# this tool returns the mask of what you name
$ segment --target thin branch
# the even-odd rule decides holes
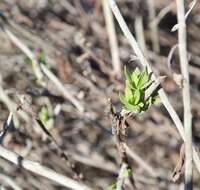
[[[177,8],[178,26],[179,24],[178,31],[179,51],[181,70],[183,79],[182,90],[183,95],[184,115],[184,119],[185,139],[185,189],[187,190],[191,190],[193,189],[192,176],[192,120],[190,94],[190,87],[189,78],[188,63],[187,52],[186,45],[187,47],[186,40],[186,32],[185,15],[184,0],[176,0]]]
[[[140,46],[142,50],[145,55],[147,54],[147,50],[144,34],[143,19],[142,15],[140,15],[139,12],[137,16],[136,14],[135,21],[135,26],[136,38],[138,42],[138,43]]]
[[[118,44],[117,39],[115,27],[113,16],[112,12],[110,8],[107,0],[102,0],[102,4],[103,8],[104,16],[106,24],[106,26],[108,34],[110,47],[112,60],[112,63],[114,71],[115,74],[119,75],[120,78],[121,76],[121,68],[119,54]]]
[[[42,70],[49,79],[54,83],[57,88],[63,95],[67,100],[71,101],[74,106],[82,113],[84,110],[84,108],[80,102],[67,90],[66,89],[64,86],[56,76],[48,69],[45,65],[41,64],[41,68]]]
[[[10,99],[3,88],[2,87],[0,84],[0,101],[1,101],[8,107],[9,111],[13,113],[14,114],[13,121],[14,119],[14,124],[17,126],[19,126],[19,121],[17,119],[16,114],[15,116],[17,105],[17,104]],[[27,114],[25,112],[21,111],[17,113],[24,121],[29,122],[29,118]]]
[[[126,177],[124,177],[124,173],[128,166],[127,164],[123,162],[121,167],[119,173],[117,180],[116,190],[122,190],[124,182],[124,181]]]
[[[158,27],[156,23],[157,22],[152,22],[155,18],[156,14],[155,16],[155,6],[154,1],[156,0],[147,0],[148,9],[149,13],[150,25],[151,38],[153,47],[153,50],[157,53],[159,53],[160,49],[159,44]]]
[[[4,185],[5,183],[9,185],[13,190],[22,190],[22,188],[18,186],[14,180],[8,176],[4,175],[5,174],[0,173],[0,182],[1,180]]]
[[[185,21],[186,23],[186,20],[192,10],[196,4],[197,2],[197,0],[193,0],[189,6],[190,8],[184,16]],[[175,24],[171,30],[171,32],[176,32],[174,31],[178,30],[179,26],[179,23],[176,24],[176,26]],[[185,14],[185,11],[184,12]]]
[[[11,31],[4,27],[3,30],[13,43],[18,47],[32,60],[32,64],[34,72],[38,80],[39,81],[41,82],[43,78],[43,74],[40,69],[39,66],[38,62],[37,64],[37,60],[36,58],[29,48],[25,47],[27,46],[21,42]]]
[[[157,15],[152,22],[154,23],[152,24],[158,25],[160,22],[166,15],[167,14],[172,10],[173,6],[173,3],[175,2],[170,3],[168,6],[167,6],[162,9]]]
[[[54,171],[36,162],[30,160],[24,159],[24,158],[9,150],[1,146],[0,145],[0,157],[1,157],[9,161],[18,166],[28,170],[56,182],[61,185],[65,187],[70,188],[74,190],[92,190],[89,187],[72,179],[57,173]]]
[[[113,0],[109,0],[109,3],[112,10],[123,32],[138,58],[143,66],[147,66],[148,68],[149,73],[153,71],[152,70],[149,63],[147,61],[141,51],[135,39],[131,33],[127,25],[122,16],[118,7],[117,6],[116,2]],[[167,110],[173,121],[180,135],[185,142],[185,134],[182,122],[181,121],[173,107],[169,101],[169,100],[166,94],[162,88],[157,92],[159,92],[160,98],[163,104]],[[198,155],[195,149],[193,147],[193,156],[195,163],[196,166],[199,172],[200,172],[200,160]],[[154,76],[156,75],[153,75],[153,78],[156,82],[158,79]]]
[[[156,178],[158,177],[158,175],[155,170],[156,169],[154,169],[144,160],[132,150],[126,145],[125,144],[125,148],[128,155],[134,160],[146,171],[153,177]]]
[[[12,118],[13,118],[13,114],[14,113],[10,112],[8,117],[6,121],[3,126],[3,130],[0,132],[0,144],[1,144],[8,130],[11,126]]]

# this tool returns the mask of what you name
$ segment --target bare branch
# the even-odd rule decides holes
[[[114,71],[114,73],[121,77],[121,68],[119,54],[117,38],[116,33],[114,21],[112,11],[111,11],[107,0],[102,0],[102,4],[103,8],[104,16],[109,39],[111,53],[112,59],[112,63]]]
[[[157,22],[152,22],[155,18],[156,14],[155,16],[155,6],[154,1],[156,0],[147,0],[149,15],[150,22],[151,38],[153,46],[153,50],[157,53],[159,53],[160,49],[159,44],[158,27],[156,23]]]
[[[1,173],[0,174],[0,182],[1,180],[3,184],[7,184],[14,190],[22,190],[22,188],[17,185],[15,181],[11,178]]]
[[[185,186],[186,190],[192,190],[193,185],[192,180],[192,116],[191,112],[190,93],[190,86],[189,79],[188,62],[186,44],[186,32],[185,15],[184,4],[184,0],[176,0],[177,8],[178,26],[179,24],[178,31],[179,52],[181,69],[183,79],[182,90],[183,95],[184,115],[184,119],[185,139]]]
[[[37,162],[32,161],[25,159],[24,158],[9,150],[1,146],[0,147],[0,157],[1,157],[11,162],[16,165],[35,173],[56,182],[61,185],[65,187],[70,188],[74,190],[91,190],[91,188],[87,187],[87,186],[72,179],[57,173],[54,171],[42,165]]]

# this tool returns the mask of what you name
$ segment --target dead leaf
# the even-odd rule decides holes
[[[182,144],[181,149],[180,147],[180,152],[178,161],[175,168],[174,169],[172,177],[172,181],[175,182],[179,179],[181,174],[182,168],[184,164],[185,158],[185,144]]]

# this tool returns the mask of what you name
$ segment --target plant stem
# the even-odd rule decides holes
[[[159,53],[160,49],[159,44],[159,42],[158,27],[156,23],[155,22],[151,22],[155,19],[156,14],[155,16],[156,12],[155,14],[155,3],[154,1],[156,0],[147,0],[148,9],[149,13],[150,26],[151,38],[153,47],[153,51],[157,53]]]
[[[18,166],[25,169],[30,171],[34,173],[47,178],[52,181],[56,182],[61,185],[67,188],[69,188],[75,190],[91,190],[91,188],[80,182],[78,182],[68,177],[62,175],[58,173],[53,170],[42,165],[40,163],[25,159],[21,156],[9,150],[8,150],[2,146],[0,146],[0,157],[5,159]]]
[[[187,52],[186,45],[187,47],[186,40],[186,29],[185,18],[184,1],[182,0],[176,0],[177,7],[178,27],[178,32],[179,50],[180,62],[182,75],[183,79],[182,90],[183,95],[184,115],[184,119],[185,139],[185,189],[188,190],[192,190],[193,185],[192,182],[192,121],[190,97],[190,89],[189,76],[188,65]]]
[[[106,27],[108,35],[110,47],[111,55],[112,59],[112,63],[114,71],[114,74],[118,74],[120,78],[121,76],[121,67],[120,63],[119,52],[117,38],[116,34],[115,25],[112,12],[109,6],[109,4],[107,0],[102,0],[102,4],[103,8],[104,16],[106,24]]]

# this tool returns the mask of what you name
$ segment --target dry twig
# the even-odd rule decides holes
[[[54,171],[42,165],[37,162],[32,161],[25,159],[19,155],[13,152],[8,150],[5,148],[1,146],[0,147],[0,157],[1,157],[9,161],[18,166],[28,170],[56,182],[61,185],[67,188],[70,188],[76,190],[92,190],[89,187],[72,179],[57,173]]]
[[[160,49],[159,44],[158,27],[156,23],[157,22],[152,22],[155,18],[156,14],[155,16],[155,8],[154,1],[156,0],[147,0],[148,8],[149,12],[150,26],[151,34],[151,38],[153,46],[153,50],[157,53],[159,53]]]
[[[1,144],[8,130],[11,126],[13,115],[13,114],[14,113],[10,112],[8,117],[6,121],[3,126],[3,129],[0,133],[0,144]]]
[[[125,178],[124,173],[127,169],[128,167],[126,163],[122,163],[122,165],[120,169],[117,181],[116,190],[122,190],[123,188],[123,186]]]
[[[190,93],[190,84],[189,79],[188,62],[186,44],[186,32],[185,15],[184,0],[176,0],[177,5],[177,9],[178,25],[179,25],[178,30],[179,51],[181,70],[183,79],[182,86],[183,99],[184,113],[184,119],[185,139],[185,186],[186,190],[192,190],[193,185],[192,180],[192,151],[192,116],[191,112]]]
[[[7,184],[14,190],[22,190],[22,188],[17,185],[15,181],[11,178],[1,173],[0,174],[0,182],[1,180],[3,184]]]
[[[114,74],[119,75],[117,76],[121,77],[121,68],[119,55],[118,44],[116,34],[114,21],[112,11],[111,11],[107,0],[102,0],[102,4],[103,8],[105,21],[109,39],[111,54],[112,59],[112,63],[114,70]]]

